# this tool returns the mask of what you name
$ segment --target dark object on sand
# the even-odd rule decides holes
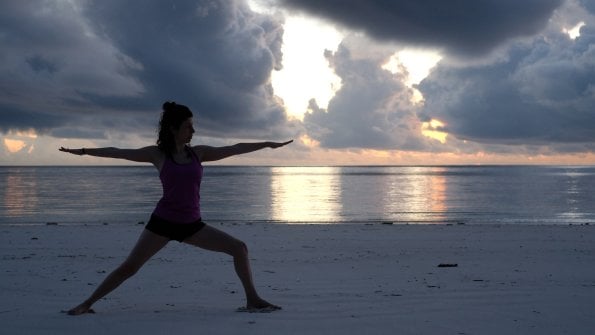
[[[458,264],[454,263],[441,263],[437,266],[440,267],[458,267]]]

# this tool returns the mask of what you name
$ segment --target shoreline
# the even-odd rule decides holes
[[[494,334],[511,333],[534,334],[589,334],[595,326],[595,227],[591,225],[548,225],[466,224],[462,225],[414,224],[242,224],[226,223],[213,225],[245,241],[249,247],[256,284],[263,298],[283,307],[282,311],[266,314],[235,313],[235,309],[243,304],[243,295],[229,257],[173,242],[146,264],[139,273],[94,306],[97,314],[72,317],[59,312],[77,304],[88,295],[107,274],[125,258],[143,228],[140,224],[0,226],[0,253],[1,271],[0,322],[9,334],[54,334],[83,332],[87,334],[142,332],[148,334],[176,333],[255,334],[324,334],[333,333],[356,334]]]
[[[371,220],[335,221],[286,221],[264,220],[227,220],[216,219],[204,221],[215,226],[236,225],[283,225],[296,226],[300,225],[309,226],[340,225],[355,225],[374,226],[378,225],[395,226],[498,226],[532,226],[536,227],[545,226],[595,226],[595,222],[588,221],[583,221],[571,222],[559,220],[554,220],[546,222],[534,220],[530,221],[521,221],[517,220],[513,221],[489,222],[471,222],[463,220],[445,220],[423,221],[411,221],[413,220],[401,221]],[[79,226],[128,226],[144,226],[147,221],[129,222],[71,222],[47,221],[45,222],[36,222],[0,223],[0,227],[18,227],[65,226],[74,227]]]

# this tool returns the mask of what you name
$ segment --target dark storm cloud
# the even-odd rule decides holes
[[[590,24],[582,28],[580,37],[574,40],[557,30],[550,31],[546,36],[534,39],[531,43],[518,43],[511,47],[505,59],[488,65],[478,65],[464,68],[441,65],[419,86],[427,101],[422,115],[447,122],[446,130],[459,138],[488,143],[550,145],[558,145],[561,150],[585,149],[582,144],[595,143],[595,38],[595,30]]]
[[[0,92],[0,123],[2,132],[12,129],[24,130],[33,129],[40,133],[51,134],[54,127],[74,127],[80,125],[81,121],[91,113],[99,113],[108,114],[109,111],[99,110],[83,98],[83,93],[106,96],[133,96],[142,91],[141,85],[133,78],[125,74],[128,68],[138,66],[130,58],[114,49],[108,42],[94,35],[77,9],[67,2],[15,1],[0,1]]]
[[[2,122],[0,124],[0,132],[5,133],[9,132],[11,130],[28,130],[32,128],[37,130],[37,132],[46,134],[50,132],[53,127],[57,127],[66,122],[66,118],[61,115],[57,115],[38,111],[34,112],[19,108],[21,107],[0,103],[0,114],[2,118]]]
[[[443,48],[449,53],[470,56],[481,55],[511,39],[534,34],[544,27],[553,11],[562,4],[564,0],[449,0],[407,0],[403,1],[383,0],[279,0],[282,4],[298,10],[302,10],[315,15],[328,18],[350,29],[362,30],[372,37],[382,40],[408,43]]]
[[[155,128],[161,104],[168,99],[188,105],[197,115],[197,126],[205,133],[215,136],[257,137],[283,134],[287,125],[283,106],[274,95],[269,82],[271,71],[281,67],[282,24],[274,18],[252,12],[244,1],[110,1],[72,2],[18,1],[2,1],[0,5],[0,79],[0,104],[15,107],[0,109],[1,128],[33,128],[47,132],[49,127],[63,127],[54,134],[82,134],[85,128],[96,128],[93,134],[101,134],[101,128],[111,132],[115,128],[131,130],[121,125],[126,124]],[[42,128],[37,120],[47,115],[57,116],[55,121]],[[67,131],[68,127],[79,127],[83,129]],[[18,108],[20,115],[14,113]]]
[[[178,1],[174,2],[154,1],[96,1],[85,11],[96,29],[106,36],[122,52],[142,65],[142,70],[132,71],[143,85],[147,105],[158,105],[165,100],[173,100],[185,104],[198,113],[198,127],[214,135],[224,131],[232,131],[237,136],[249,136],[265,131],[270,132],[284,125],[285,119],[284,109],[275,99],[269,81],[271,70],[280,67],[282,25],[269,17],[253,13],[243,1]]]
[[[579,3],[586,9],[592,13],[595,14],[595,1],[591,0],[580,0]]]

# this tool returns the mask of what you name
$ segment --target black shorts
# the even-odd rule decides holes
[[[186,239],[202,229],[206,224],[200,219],[191,223],[178,223],[169,221],[161,218],[155,215],[151,215],[151,217],[145,228],[150,231],[161,236],[180,242],[182,242]]]

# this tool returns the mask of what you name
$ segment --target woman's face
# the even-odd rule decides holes
[[[188,118],[181,124],[178,130],[174,130],[173,132],[177,143],[181,143],[186,144],[190,142],[195,131],[193,127],[193,120],[192,118]]]

